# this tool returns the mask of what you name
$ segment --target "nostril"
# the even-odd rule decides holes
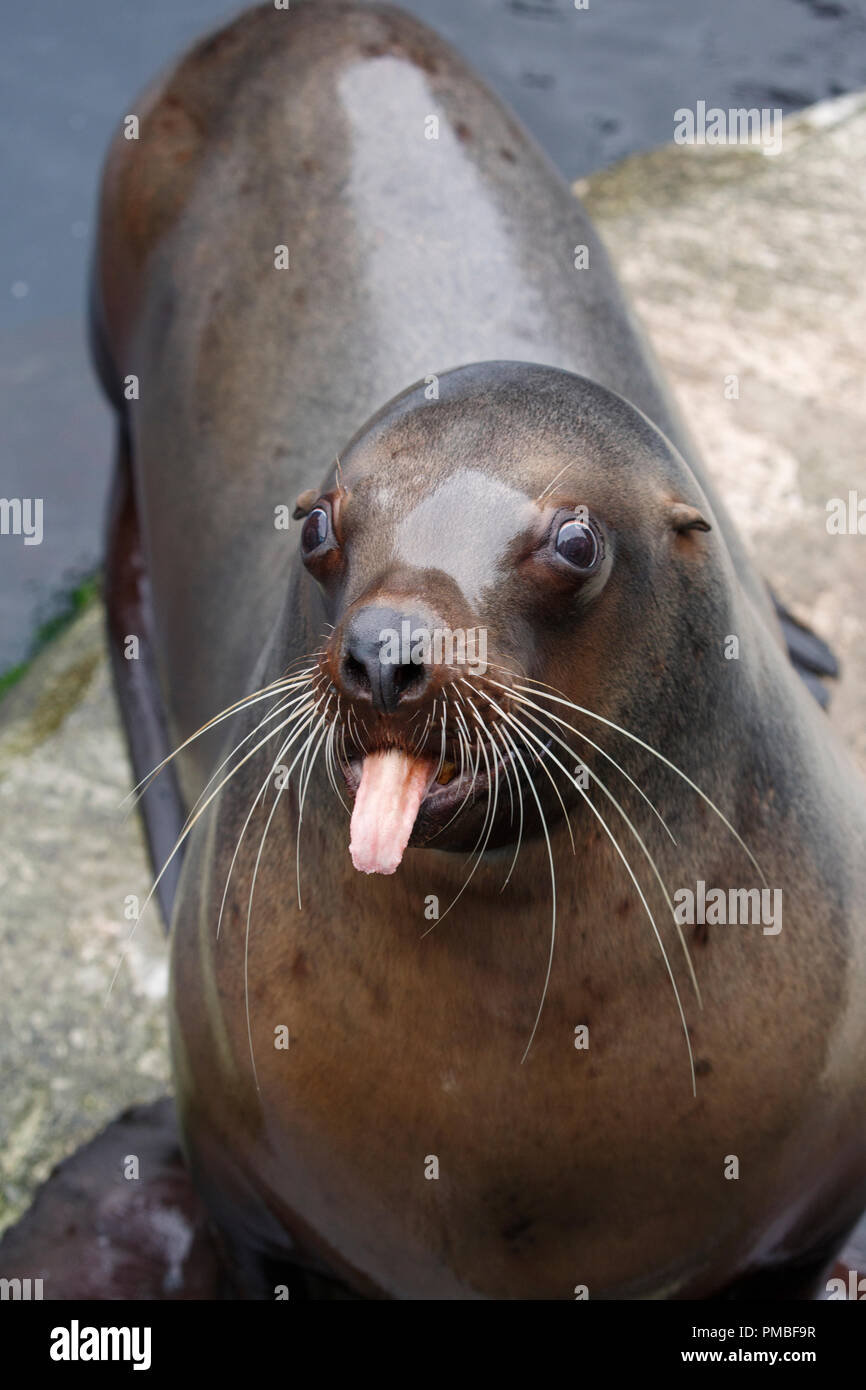
[[[419,620],[388,608],[370,607],[353,614],[347,625],[340,672],[348,693],[369,699],[376,708],[392,713],[401,699],[419,698],[431,680],[431,670],[415,647],[408,645],[411,635],[417,643],[419,632],[426,632],[426,625]]]
[[[364,664],[350,653],[345,656],[343,666],[345,678],[350,685],[365,692],[370,692],[371,684],[368,672]]]
[[[426,677],[426,669],[424,665],[419,663],[409,663],[396,666],[394,672],[394,684],[395,692],[399,694],[408,693],[414,688],[425,683]]]

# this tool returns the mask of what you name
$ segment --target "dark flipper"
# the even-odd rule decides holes
[[[4,1278],[41,1279],[44,1300],[214,1299],[224,1295],[224,1281],[203,1205],[193,1189],[180,1152],[172,1101],[166,1099],[124,1112],[97,1137],[60,1164],[41,1187],[30,1210],[0,1241],[0,1273]],[[140,1179],[128,1182],[124,1172],[130,1155],[138,1156]]]
[[[844,1227],[841,1232],[827,1239],[823,1246],[789,1262],[748,1275],[723,1290],[718,1296],[723,1299],[733,1299],[785,1301],[806,1299],[823,1301],[830,1297],[837,1299],[841,1295],[830,1285],[830,1280],[840,1280],[848,1298],[852,1296],[850,1290],[860,1288],[866,1266],[866,1215],[853,1230]]]
[[[351,1300],[357,1297],[336,1278],[290,1264],[248,1266],[253,1280],[238,1283],[239,1269],[225,1264],[222,1240],[212,1226],[182,1157],[173,1103],[167,1098],[127,1110],[98,1135],[55,1168],[20,1221],[7,1230],[0,1242],[0,1278],[43,1281],[33,1296],[55,1301],[274,1299],[277,1286],[287,1286],[291,1300]],[[128,1181],[125,1172],[131,1155],[139,1159],[139,1179]]]
[[[772,596],[792,664],[811,693],[824,710],[829,705],[830,693],[820,678],[839,678],[839,665],[830,648],[808,628],[795,619],[771,590]]]
[[[172,751],[161,705],[153,645],[149,583],[143,556],[126,431],[121,420],[118,430],[117,464],[109,507],[105,583],[109,645],[116,691],[121,709],[136,783],[140,781]],[[139,801],[154,878],[166,864],[184,825],[185,816],[180,789],[171,763],[153,781]],[[169,925],[183,851],[178,852],[158,885],[157,894],[164,920]],[[130,659],[126,653],[128,637],[138,638],[138,657]]]

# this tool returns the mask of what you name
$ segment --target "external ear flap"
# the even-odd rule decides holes
[[[712,529],[710,525],[696,508],[683,503],[677,503],[672,506],[670,515],[671,523],[674,530],[680,533],[692,530],[708,532]]]
[[[307,516],[312,509],[318,497],[318,492],[314,489],[308,489],[298,496],[293,514],[293,518],[297,520]]]

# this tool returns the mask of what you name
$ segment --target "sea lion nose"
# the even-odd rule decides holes
[[[422,618],[387,607],[365,607],[353,614],[346,628],[341,669],[342,682],[347,693],[357,698],[369,698],[376,708],[390,714],[406,696],[418,697],[428,687],[431,677],[429,661],[424,659],[428,645],[421,640],[430,627]]]

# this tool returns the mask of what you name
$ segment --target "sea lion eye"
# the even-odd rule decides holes
[[[301,532],[301,548],[304,555],[309,555],[327,540],[329,530],[329,516],[323,507],[316,507],[308,514]]]
[[[582,573],[588,573],[595,569],[601,558],[601,549],[595,532],[590,526],[572,518],[563,522],[558,531],[555,542],[556,552],[573,567]]]

